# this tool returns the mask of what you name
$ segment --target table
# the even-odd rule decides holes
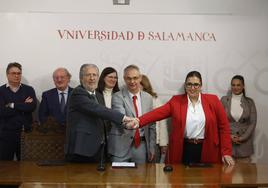
[[[268,186],[268,164],[236,164],[233,168],[218,164],[213,164],[212,167],[200,168],[187,167],[179,164],[173,165],[173,172],[163,172],[164,164],[150,164],[138,165],[135,169],[127,168],[118,169],[112,168],[110,164],[106,164],[106,171],[100,172],[96,171],[97,164],[78,164],[68,163],[62,166],[39,166],[34,162],[20,161],[22,162],[8,161],[0,161],[0,185],[17,185],[23,188],[56,188],[91,187],[233,187],[238,186],[242,187],[253,186]]]

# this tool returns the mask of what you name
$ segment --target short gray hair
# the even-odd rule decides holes
[[[79,76],[80,80],[83,78],[85,70],[87,69],[85,68],[91,67],[96,69],[99,76],[99,67],[98,69],[97,65],[93,64],[84,64],[80,67]]]
[[[133,69],[138,71],[139,73],[140,71],[140,70],[138,66],[133,64],[129,65],[124,69],[124,77],[126,73],[126,72]]]

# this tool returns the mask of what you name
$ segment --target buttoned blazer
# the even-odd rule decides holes
[[[224,96],[220,99],[223,105],[229,121],[230,123],[231,133],[232,135],[236,135],[240,137],[241,144],[234,144],[233,142],[233,156],[238,157],[248,157],[252,154],[254,153],[253,140],[254,142],[254,133],[257,121],[257,113],[254,101],[251,98],[242,96],[241,101],[241,106],[243,110],[243,112],[237,123],[235,120],[232,116],[231,113],[231,101],[232,97],[233,96],[229,95],[228,96]]]
[[[201,162],[216,163],[221,163],[221,157],[225,155],[232,155],[232,148],[230,134],[230,129],[228,120],[223,107],[220,101],[217,96],[209,94],[201,94],[201,99],[202,105],[205,115],[205,135],[203,144],[202,149],[201,158]],[[167,156],[166,159],[169,163],[181,163],[182,159],[183,146],[188,104],[188,99],[186,94],[173,96],[166,104],[148,113],[145,114],[140,117],[140,126],[143,126],[151,122],[158,121],[166,118],[171,117],[171,130]]]
[[[100,147],[104,140],[104,124],[103,120],[109,120],[116,123],[118,126],[122,126],[121,123],[123,119],[124,115],[120,113],[107,108],[102,104],[95,100],[95,96],[89,94],[89,92],[82,86],[77,86],[72,92],[69,99],[67,111],[67,126],[66,135],[65,154],[68,155],[76,154],[84,156],[91,157],[95,155],[99,151]],[[98,100],[101,98],[101,95],[96,91],[96,96]]]
[[[42,99],[39,108],[39,120],[42,124],[43,123],[47,120],[48,117],[52,117],[60,124],[66,124],[66,108],[68,107],[65,107],[65,109],[64,113],[61,112],[60,107],[59,97],[58,92],[56,88],[52,88],[54,89],[51,89],[42,93]],[[68,103],[68,99],[73,88],[69,87],[68,92],[68,97],[66,101],[66,105]]]
[[[129,130],[122,128],[120,128],[113,123],[108,139],[108,152],[114,156],[121,157],[125,156],[131,147],[133,143],[134,133],[135,135],[135,130]],[[112,98],[112,109],[113,109],[126,115],[126,116],[135,117],[135,111],[133,103],[128,91],[126,87],[121,88],[123,89],[114,94]],[[146,127],[145,126],[144,134],[146,141],[147,153],[151,152],[153,154],[155,153],[156,137],[155,124],[153,123]],[[142,113],[146,113],[153,109],[152,96],[145,92],[141,90],[141,97]]]

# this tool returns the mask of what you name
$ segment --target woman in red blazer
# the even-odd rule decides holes
[[[166,161],[170,163],[200,163],[198,162],[207,163],[219,163],[222,161],[229,165],[233,165],[234,162],[231,156],[232,154],[232,147],[231,143],[229,123],[223,107],[217,96],[209,94],[201,94],[202,81],[201,74],[196,71],[192,71],[186,76],[185,85],[184,85],[186,94],[173,96],[166,104],[158,108],[139,117],[139,126],[142,127],[152,122],[161,120],[166,118],[171,117],[172,121],[172,126],[169,143],[169,149]]]

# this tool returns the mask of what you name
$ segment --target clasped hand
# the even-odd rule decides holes
[[[135,129],[139,128],[139,120],[140,119],[136,118],[125,116],[123,120],[123,124],[126,129]]]

